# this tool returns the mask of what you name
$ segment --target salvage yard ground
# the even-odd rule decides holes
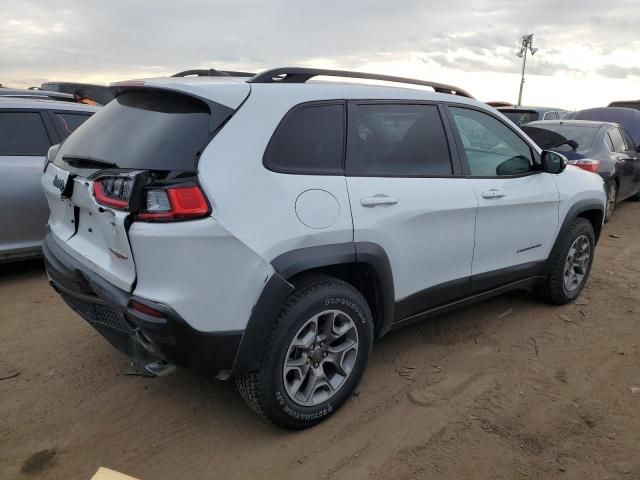
[[[0,267],[0,479],[89,479],[101,465],[145,480],[286,478],[377,479],[595,479],[640,478],[640,203],[621,203],[602,235],[589,284],[577,303],[558,308],[536,302],[528,292],[515,292],[392,334],[375,345],[371,363],[354,397],[330,420],[302,433],[285,432],[264,422],[247,409],[231,383],[212,382],[204,375],[182,370],[170,377],[151,379],[128,375],[128,362],[65,305],[47,283],[40,261]]]

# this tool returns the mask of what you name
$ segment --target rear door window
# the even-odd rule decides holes
[[[51,143],[41,116],[39,112],[7,112],[0,111],[0,155],[9,156],[44,156],[51,145]]]
[[[620,132],[617,128],[611,128],[608,132],[614,152],[622,152],[626,151],[626,148],[624,140]]]
[[[265,166],[270,170],[283,173],[304,174],[343,174],[344,157],[345,117],[344,102],[338,103],[309,104],[297,107],[286,115],[276,130],[265,152],[263,162]]]
[[[57,132],[63,141],[65,139],[74,131],[90,117],[90,115],[84,114],[61,112],[51,112],[53,122]]]
[[[348,175],[410,177],[451,176],[453,172],[449,147],[442,120],[437,105],[383,104],[361,104],[356,106],[356,131],[354,137],[356,146],[352,164],[348,170]]]
[[[627,132],[627,131],[623,129],[619,129],[620,133],[622,136],[625,143],[626,150],[629,151],[635,151],[636,149],[635,143]]]

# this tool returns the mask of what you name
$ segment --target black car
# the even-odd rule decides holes
[[[589,120],[616,123],[622,126],[631,137],[636,145],[640,145],[640,111],[632,108],[618,107],[599,107],[571,112],[565,116],[564,120]]]
[[[608,107],[618,107],[631,108],[636,110],[640,110],[640,100],[622,100],[620,101],[615,101],[610,103]]]
[[[570,163],[584,169],[601,175],[604,180],[607,193],[607,201],[605,222],[611,217],[616,203],[626,199],[640,200],[640,149],[623,126],[615,123],[598,121],[570,120],[556,121],[533,122],[521,128],[542,148],[554,150],[566,156]]]
[[[96,102],[100,105],[105,105],[113,99],[114,95],[108,87],[103,85],[69,82],[46,82],[41,85],[42,89],[59,92],[72,95],[73,96],[81,92],[83,97],[84,96]]]
[[[75,101],[73,95],[68,94],[55,91],[50,91],[32,88],[30,89],[20,89],[0,87],[0,97],[23,98],[38,99],[53,100],[73,102]]]

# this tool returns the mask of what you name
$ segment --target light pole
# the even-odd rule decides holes
[[[515,55],[523,59],[522,64],[521,80],[518,99],[517,106],[521,106],[522,94],[525,81],[525,70],[527,54],[527,51],[530,51],[532,56],[539,50],[533,46],[533,38],[534,34],[527,34],[522,36],[521,41],[521,45],[520,49]]]

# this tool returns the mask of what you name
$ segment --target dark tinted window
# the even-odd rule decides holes
[[[415,105],[371,104],[373,105],[357,105],[356,144],[355,164],[349,168],[349,174],[360,175],[408,176],[447,176],[452,174],[451,160],[445,131],[437,107],[433,105]]]
[[[619,130],[624,140],[627,152],[628,151],[635,151],[636,147],[634,142],[627,132],[623,129]]]
[[[317,104],[304,106],[293,111],[286,116],[276,130],[267,148],[264,158],[264,165],[271,170],[286,173],[315,174],[341,174],[343,170],[344,134],[344,104]]]
[[[532,170],[533,164],[531,149],[525,141],[506,125],[490,115],[472,109],[452,107],[451,110],[464,147],[471,174],[475,176],[495,176],[524,174]]]
[[[499,110],[514,123],[519,126],[523,125],[530,122],[538,120],[540,116],[538,112],[534,111],[510,110]]]
[[[613,152],[624,152],[626,149],[626,147],[622,136],[617,128],[612,128],[608,131],[608,135],[610,139],[613,146]]]
[[[0,155],[35,156],[46,155],[47,151],[51,144],[41,117],[39,113],[35,112],[0,112]]]
[[[525,127],[524,130],[542,149],[553,149],[561,151],[575,151],[580,154],[587,154],[591,149],[599,127],[565,124],[552,123],[550,124],[536,124],[535,127]],[[578,145],[575,149],[568,144],[564,143],[570,140],[575,141]],[[545,132],[553,132],[559,135],[545,135]]]
[[[54,124],[57,131],[63,140],[65,139],[83,123],[90,117],[90,115],[59,112],[51,112],[54,119]]]
[[[164,170],[193,171],[198,157],[208,143],[214,130],[234,111],[221,105],[214,105],[211,113],[208,105],[198,99],[185,95],[168,92],[144,91],[131,91],[123,94],[98,111],[75,134],[70,136],[62,145],[55,161],[65,168],[69,168],[62,160],[64,156],[97,160],[112,163],[121,168]]]

